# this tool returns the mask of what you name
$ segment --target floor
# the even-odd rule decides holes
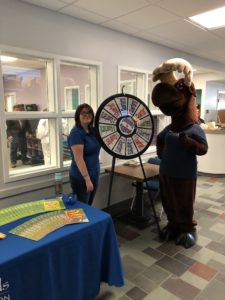
[[[126,223],[116,221],[115,226],[120,246],[121,255],[125,276],[125,284],[122,288],[111,287],[102,283],[100,293],[96,300],[127,300],[131,299],[136,300],[176,300],[180,299],[185,300],[225,300],[225,178],[207,177],[198,175],[197,191],[195,209],[195,218],[198,222],[197,230],[198,234],[198,241],[196,245],[188,249],[176,245],[172,242],[162,243],[159,241],[156,226],[152,225],[144,229],[139,229]],[[161,229],[166,223],[166,219],[164,214],[160,223]]]

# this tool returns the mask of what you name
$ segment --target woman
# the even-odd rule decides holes
[[[91,205],[93,201],[97,189],[100,171],[100,164],[99,160],[100,144],[96,137],[95,130],[93,126],[94,118],[94,114],[93,110],[90,105],[84,103],[84,104],[79,105],[75,113],[75,127],[72,129],[68,138],[68,144],[70,148],[72,155],[72,161],[70,171],[70,180],[72,189],[74,194],[76,194],[79,200],[88,204]]]

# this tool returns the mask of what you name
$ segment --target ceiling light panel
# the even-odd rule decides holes
[[[204,13],[189,17],[190,20],[208,29],[213,29],[223,27],[225,27],[225,6],[223,7],[209,11]]]

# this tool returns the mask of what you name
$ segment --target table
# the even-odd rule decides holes
[[[150,221],[150,217],[145,215],[144,209],[143,192],[143,183],[151,178],[159,174],[159,165],[152,164],[148,163],[144,163],[143,166],[145,175],[144,177],[143,171],[141,165],[135,166],[125,165],[121,165],[115,166],[114,170],[114,174],[137,181],[136,182],[136,190],[135,213],[132,213],[131,217],[137,220],[138,224],[142,226],[140,227],[145,227],[149,222]],[[112,168],[106,168],[106,172],[111,172]]]
[[[119,250],[113,223],[110,215],[104,212],[77,201],[71,208],[83,208],[89,220],[88,223],[75,224],[65,226],[53,232],[37,242],[8,233],[9,230],[17,226],[32,217],[27,217],[9,224],[0,227],[0,231],[8,235],[6,239],[0,241],[0,299],[21,300],[61,300],[65,299],[72,300],[93,300],[99,292],[100,288],[100,282],[105,282],[118,287],[124,285],[124,279],[123,272]]]

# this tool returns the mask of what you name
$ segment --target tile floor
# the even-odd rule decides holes
[[[221,177],[214,177],[198,176],[197,191],[195,209],[195,218],[198,222],[197,230],[198,234],[198,241],[196,245],[188,249],[176,245],[172,242],[162,243],[159,241],[156,226],[152,225],[144,229],[139,229],[133,226],[123,222],[116,221],[115,226],[119,242],[123,266],[125,274],[125,285],[120,288],[111,287],[105,284],[101,284],[101,290],[96,300],[127,300],[131,299],[136,300],[176,300],[180,299],[185,300],[225,300],[225,178]],[[165,214],[159,224],[161,228],[166,224]]]

